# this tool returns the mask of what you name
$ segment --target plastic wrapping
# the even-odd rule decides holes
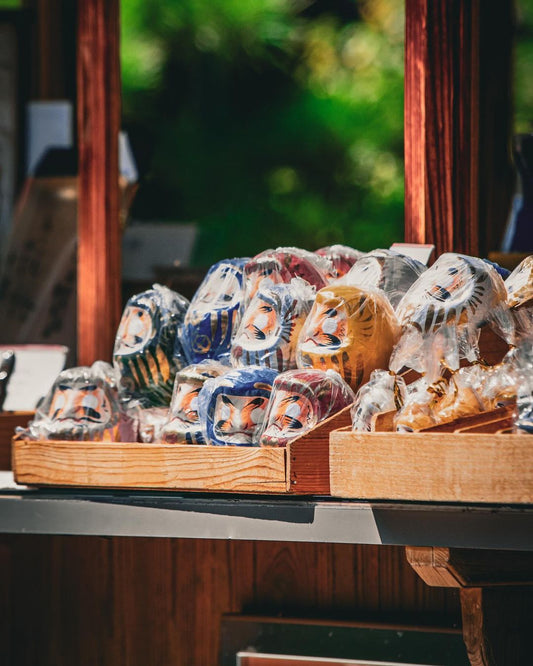
[[[402,378],[384,370],[377,370],[371,373],[369,381],[360,388],[357,394],[351,411],[353,431],[367,432],[371,430],[373,416],[381,413],[399,409],[403,406],[407,392],[405,382]]]
[[[385,295],[380,290],[364,289],[353,286],[334,284],[319,291],[312,309],[300,333],[297,348],[297,363],[300,368],[332,369],[338,372],[355,391],[369,379],[372,371],[379,368],[386,370],[392,349],[398,338],[399,329],[393,309]]]
[[[272,390],[272,386],[277,373],[273,369],[257,366],[253,366],[245,369],[234,369],[224,375],[206,381],[198,395],[198,413],[203,436],[208,444],[223,446],[231,445],[240,446],[258,446],[259,436]]]
[[[162,429],[167,419],[168,409],[159,407],[154,407],[150,408],[140,408],[135,411],[135,417],[139,440],[144,443],[152,443],[160,440]]]
[[[410,257],[391,250],[379,249],[363,255],[343,279],[341,283],[364,288],[368,287],[382,289],[394,308],[399,302],[411,286],[426,269],[425,265]]]
[[[533,254],[524,259],[505,280],[505,285],[508,295],[508,303],[511,308],[529,307],[533,306]]]
[[[245,367],[251,365],[258,365],[270,367],[280,372],[296,367],[296,345],[300,331],[315,299],[315,289],[300,278],[293,278],[289,284],[274,284],[268,280],[263,281],[244,313],[238,330],[232,343],[231,358],[232,364],[237,367]]]
[[[289,283],[293,277],[300,277],[318,290],[327,285],[331,275],[335,273],[334,265],[327,258],[299,248],[289,247],[280,248],[267,250],[259,254],[249,261],[245,266],[246,290],[245,303],[249,303],[256,293],[262,281],[267,278],[274,283]]]
[[[360,258],[364,256],[364,253],[345,245],[335,244],[335,245],[323,247],[315,251],[315,254],[326,258],[331,261],[335,270],[335,274],[330,275],[331,279],[343,277]]]
[[[167,443],[192,444],[206,444],[205,440],[200,427],[198,412],[198,395],[205,381],[219,376],[228,372],[230,368],[215,360],[208,359],[199,363],[188,366],[179,371],[176,375],[174,389],[170,409],[160,434],[160,441]]]
[[[483,261],[493,267],[504,280],[508,278],[511,273],[511,271],[506,268],[501,266],[497,263],[490,260],[484,257]]]
[[[422,378],[407,387],[407,393],[403,407],[398,412],[394,420],[395,429],[399,432],[410,432],[419,430],[436,425],[435,408],[439,401],[445,393],[447,389],[447,383],[442,379],[429,386],[424,378]]]
[[[402,336],[391,358],[390,368],[398,374],[404,366],[427,375],[429,382],[441,375],[443,365],[453,370],[458,370],[460,358],[465,358],[472,362],[479,359],[478,339],[480,328],[487,324],[510,344],[514,339],[514,325],[506,301],[507,293],[502,279],[493,267],[481,259],[449,253],[441,255],[434,265],[423,273],[401,300],[396,310],[402,329]]]
[[[193,298],[180,331],[179,337],[189,364],[198,363],[205,359],[224,359],[229,360],[231,341],[240,321],[244,295],[244,285],[243,270],[248,258],[225,259],[213,265],[200,285]]]
[[[189,303],[187,299],[164,286],[155,283],[152,288],[129,299],[122,316],[116,337],[113,355],[114,365],[121,377],[119,388],[122,397],[126,399],[138,399],[144,407],[162,407],[169,405],[176,369],[186,364],[185,359],[176,346],[176,336],[178,327],[184,319]]]
[[[474,365],[460,370],[451,376],[445,393],[437,403],[435,407],[435,419],[437,423],[445,423],[466,416],[470,416],[490,408],[483,398],[483,385],[487,376],[482,366]]]
[[[418,430],[482,412],[513,404],[516,399],[518,376],[516,370],[509,361],[509,359],[495,366],[476,364],[462,368],[451,375],[448,381],[441,379],[428,387],[423,377],[409,392],[403,408],[396,417],[396,425],[399,430],[406,431]]]
[[[522,261],[508,277],[505,281],[505,285],[508,293],[508,303],[511,309],[515,322],[518,338],[529,338],[533,339],[533,256],[528,256]]]
[[[355,395],[351,389],[336,371],[304,370],[299,369],[282,373],[275,379],[260,439],[261,445],[279,447],[284,446],[293,439],[304,434],[321,422],[353,402]]]
[[[76,367],[61,371],[49,392],[37,408],[34,420],[29,425],[26,435],[33,439],[47,439],[93,441],[118,441],[122,439],[120,429],[124,419],[119,402],[117,388],[117,377],[112,366],[99,360],[90,367]]]
[[[523,339],[516,348],[510,350],[504,359],[501,365],[504,369],[505,375],[508,385],[514,382],[514,386],[516,398],[517,414],[516,425],[521,431],[533,434],[533,342],[529,339]],[[511,393],[509,385],[506,392],[508,399]],[[499,389],[505,383],[500,380]]]

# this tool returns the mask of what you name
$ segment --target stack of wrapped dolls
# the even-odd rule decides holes
[[[101,441],[134,441],[225,446],[283,446],[351,404],[353,430],[368,431],[377,413],[395,410],[395,427],[399,432],[414,431],[500,406],[516,404],[516,426],[523,431],[533,431],[533,257],[529,257],[510,275],[486,260],[455,254],[444,254],[430,267],[390,249],[363,253],[338,244],[312,252],[289,247],[265,251],[255,257],[222,260],[211,267],[191,302],[161,284],[133,297],[127,302],[116,336],[112,365],[102,362],[63,371],[37,409],[36,415],[24,435],[29,438]],[[488,326],[508,344],[510,350],[499,365],[486,365],[478,347],[480,331]]]

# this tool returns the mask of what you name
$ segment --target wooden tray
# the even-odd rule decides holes
[[[26,427],[28,423],[34,416],[34,411],[17,411],[15,412],[0,412],[0,470],[4,471],[11,470],[11,443],[16,427]]]
[[[457,420],[454,428],[448,423],[424,432],[410,433],[379,432],[354,433],[349,426],[335,430],[330,435],[329,465],[331,496],[369,500],[382,499],[412,501],[533,504],[533,437],[526,434],[505,434],[504,430],[509,427],[509,417],[503,409]],[[387,415],[383,415],[382,424],[390,423]]]
[[[223,447],[158,444],[56,441],[30,441],[18,438],[13,438],[13,467],[16,483],[27,485],[73,487],[147,489],[168,489],[188,491],[213,491],[257,493],[329,494],[329,472],[328,468],[329,434],[331,430],[350,424],[349,407],[289,444],[287,448]]]

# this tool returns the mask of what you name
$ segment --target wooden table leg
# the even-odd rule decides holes
[[[470,662],[474,666],[525,666],[533,662],[530,633],[533,627],[533,553],[502,551],[483,551],[459,549],[407,547],[406,552],[408,561],[417,574],[430,586],[451,587],[460,588],[464,640]]]

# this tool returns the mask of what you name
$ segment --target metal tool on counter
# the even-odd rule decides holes
[[[4,402],[7,394],[7,387],[15,366],[15,353],[11,350],[5,350],[0,356],[0,411],[2,411]]]

